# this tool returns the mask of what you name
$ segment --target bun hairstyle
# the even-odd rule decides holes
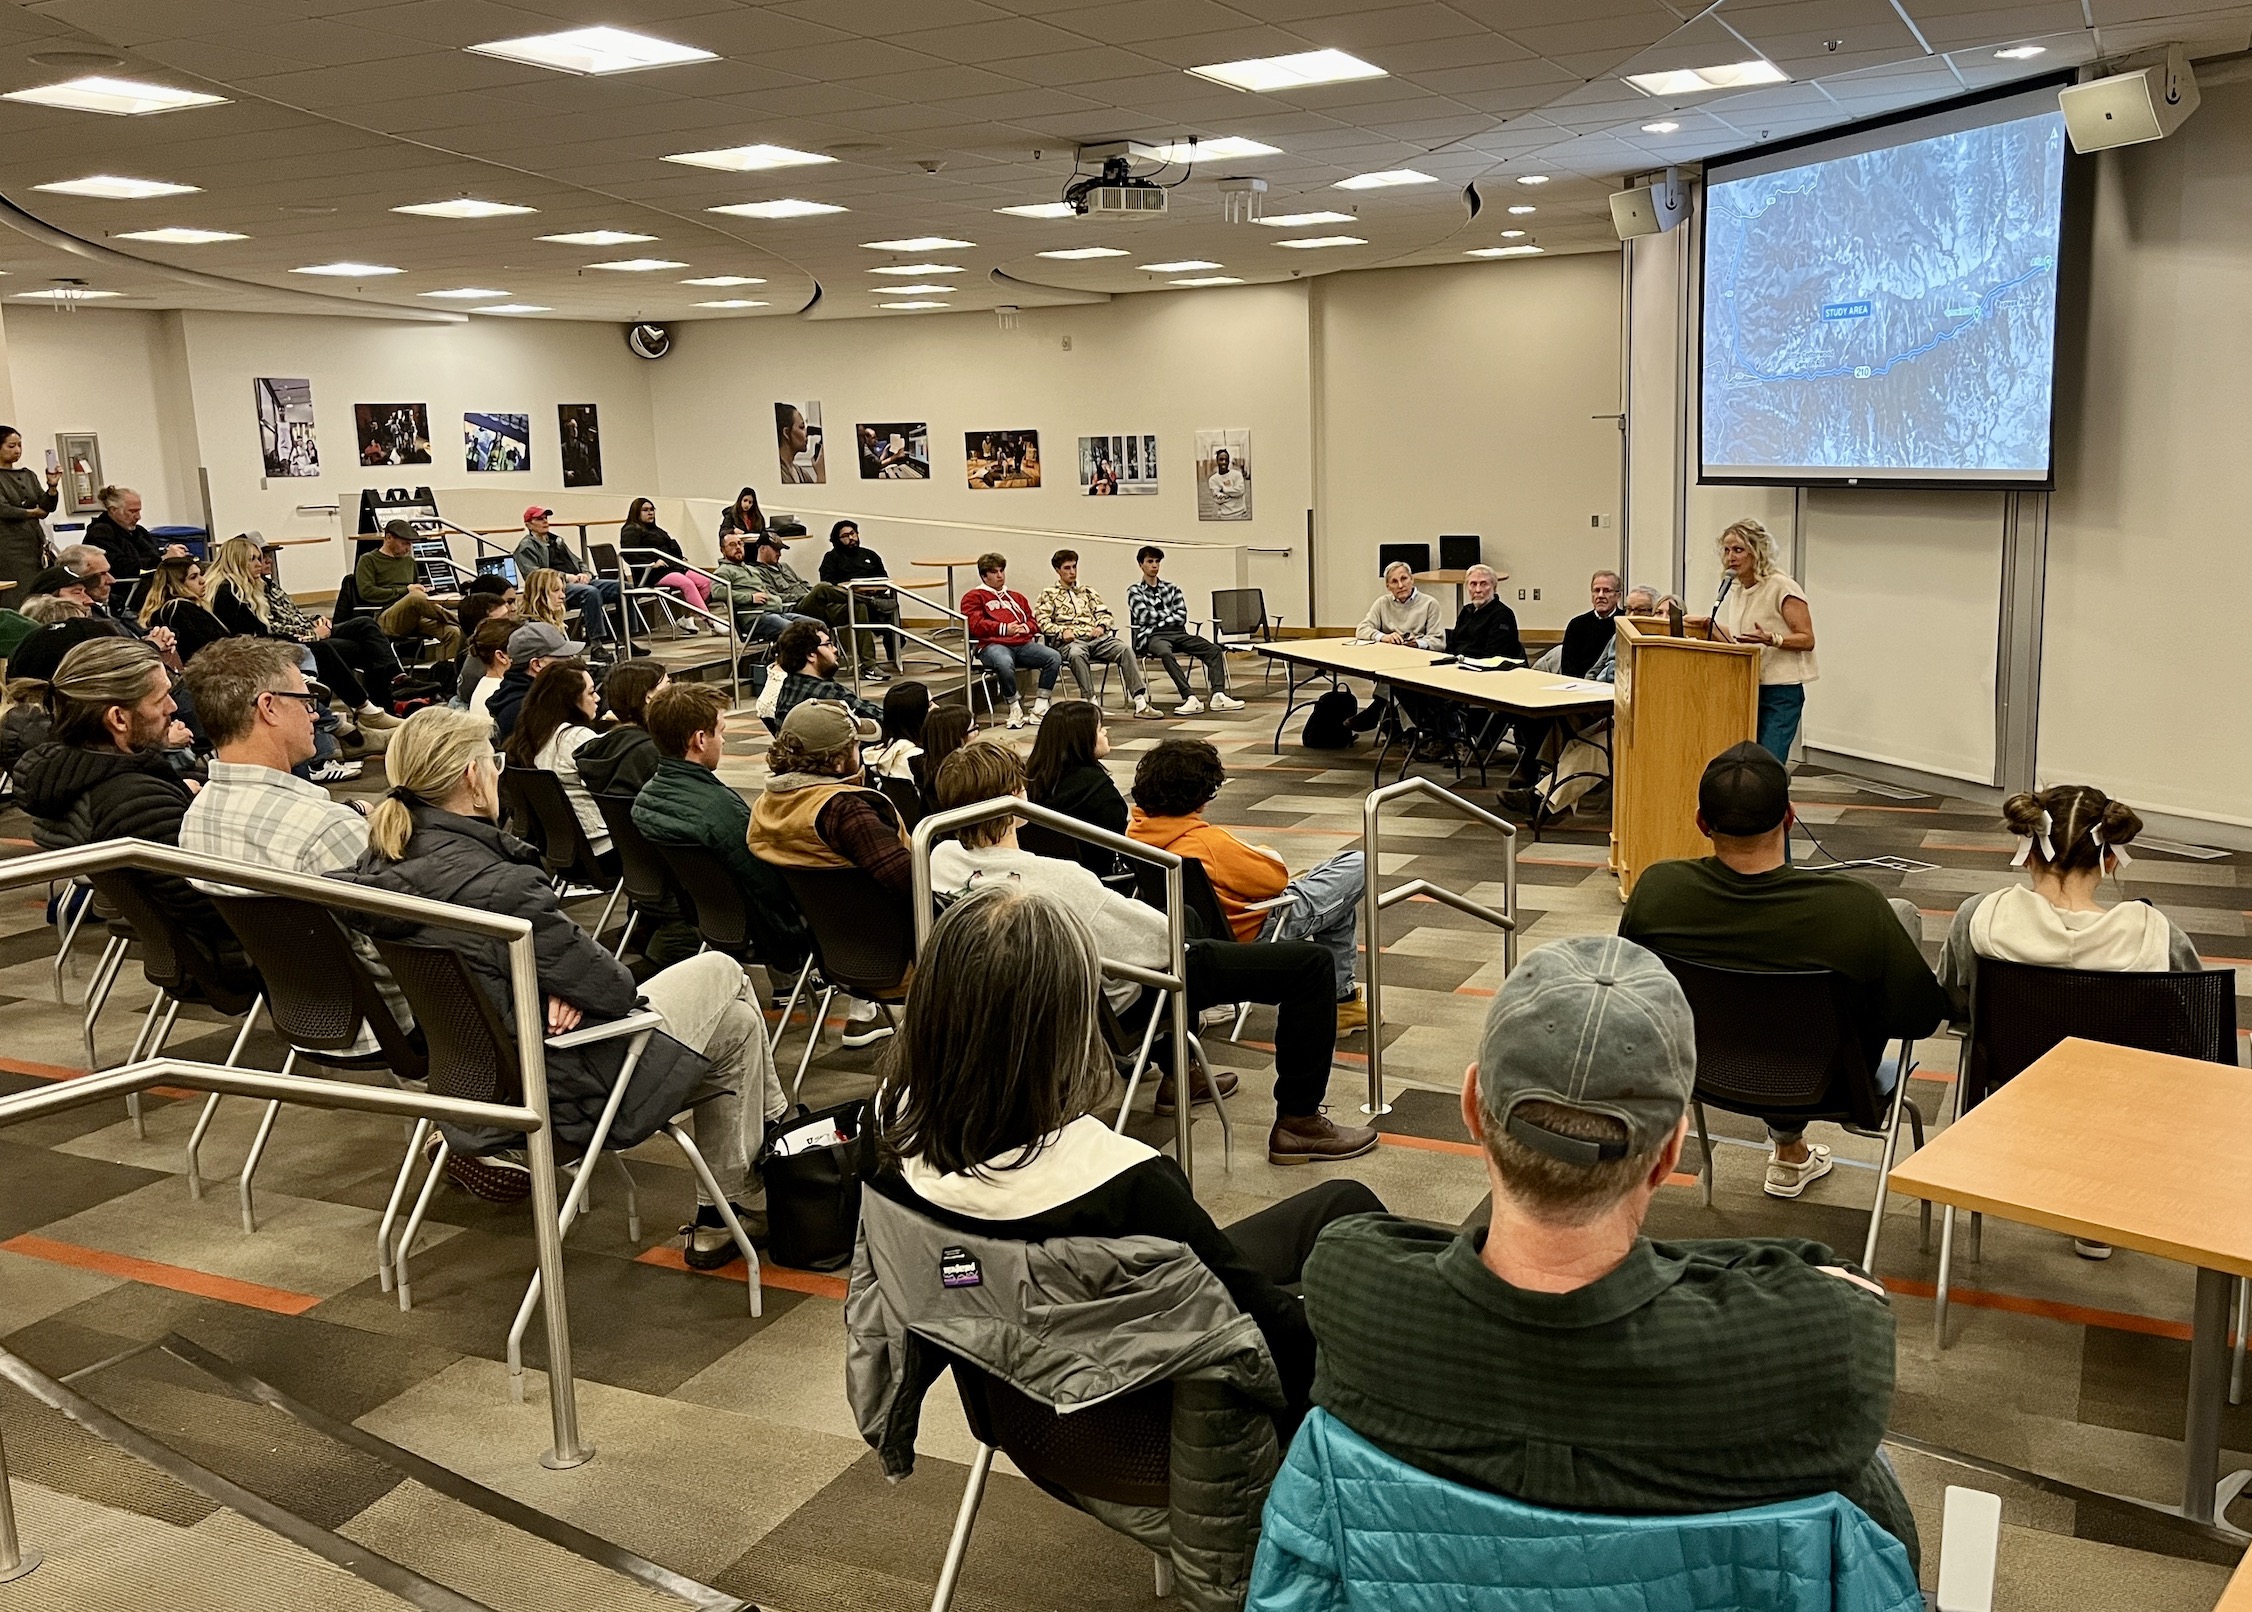
[[[2014,861],[2065,873],[2102,869],[2105,851],[2119,852],[2119,862],[2125,863],[2123,848],[2141,832],[2142,821],[2132,808],[2088,785],[2060,785],[2035,793],[2022,792],[2009,797],[2001,807],[2006,828],[2025,841]]]

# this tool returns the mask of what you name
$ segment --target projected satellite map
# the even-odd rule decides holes
[[[1707,198],[1702,455],[1707,475],[1956,479],[2045,477],[2049,464],[2064,133],[2061,114],[2047,114],[1716,184]]]

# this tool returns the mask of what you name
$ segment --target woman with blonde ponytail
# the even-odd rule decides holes
[[[1725,574],[1712,617],[1712,634],[1723,641],[1764,645],[1760,658],[1757,742],[1787,767],[1804,705],[1804,686],[1819,676],[1813,651],[1816,642],[1807,595],[1801,586],[1778,566],[1772,534],[1758,520],[1744,517],[1725,529],[1717,543]]]
[[[369,851],[343,878],[378,888],[529,921],[548,1035],[555,1036],[631,1014],[643,999],[666,1020],[636,1065],[606,1146],[625,1149],[655,1134],[693,1101],[698,1111],[692,1123],[716,1179],[753,1235],[764,1231],[763,1194],[750,1170],[767,1122],[787,1107],[770,1058],[759,1003],[740,964],[720,953],[705,953],[665,969],[637,987],[629,970],[566,915],[536,850],[498,827],[501,755],[493,748],[489,718],[444,706],[418,710],[394,734],[383,758],[390,789],[369,815]],[[623,1071],[630,1037],[548,1051],[545,1062],[555,1134],[567,1148],[586,1145]],[[506,1024],[514,1021],[508,949],[497,940],[444,927],[369,919],[377,936],[457,951]],[[456,1178],[489,1197],[495,1169],[518,1169],[519,1135],[446,1126],[448,1139],[465,1161]],[[705,1203],[686,1232],[688,1260],[702,1269],[718,1268],[732,1258],[732,1245],[716,1204]]]

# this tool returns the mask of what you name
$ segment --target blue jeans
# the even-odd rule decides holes
[[[818,626],[826,626],[819,618],[798,613],[761,610],[754,616],[742,616],[738,618],[738,629],[751,644],[766,643],[778,638],[789,626],[801,622],[810,622]]]
[[[1053,648],[1036,641],[1017,646],[989,643],[979,646],[977,653],[979,661],[996,674],[1010,691],[1012,698],[1022,698],[1017,673],[1018,669],[1035,669],[1039,672],[1038,689],[1043,696],[1055,687],[1062,662],[1061,655]]]
[[[1802,684],[1761,684],[1758,694],[1757,723],[1757,742],[1781,763],[1788,766],[1790,749],[1799,729],[1804,701],[1804,689]]]
[[[620,596],[619,585],[614,579],[598,578],[589,584],[568,584],[565,589],[566,608],[579,614],[582,640],[591,645],[607,641],[609,626],[605,607],[618,604]]]
[[[1352,848],[1291,879],[1284,889],[1294,900],[1267,912],[1259,938],[1263,941],[1306,940],[1322,946],[1332,954],[1337,998],[1341,1002],[1353,997],[1357,962],[1356,929],[1365,882],[1363,852]]]

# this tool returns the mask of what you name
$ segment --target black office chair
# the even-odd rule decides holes
[[[923,804],[921,790],[913,779],[888,776],[877,776],[871,780],[899,814],[902,827],[910,833],[923,816]]]
[[[592,931],[597,940],[606,928],[624,887],[616,865],[605,866],[591,844],[559,776],[545,769],[510,767],[500,777],[513,780],[512,787],[520,801],[538,823],[544,866],[559,896],[575,884],[584,888],[609,888],[609,898]]]
[[[752,943],[749,914],[734,875],[716,855],[701,847],[657,843],[657,852],[673,875],[675,886],[687,899],[689,915],[705,948],[723,953],[748,967],[754,963],[765,966]],[[770,1051],[777,1048],[815,967],[811,953],[796,977],[780,1018],[769,1037]],[[770,985],[776,984],[772,969],[768,969]]]
[[[1212,640],[1224,649],[1274,642],[1283,617],[1268,614],[1264,602],[1263,590],[1258,588],[1212,590]],[[1262,657],[1265,661],[1263,682],[1271,679],[1275,664],[1271,657]]]
[[[523,789],[523,770],[503,767],[498,776],[497,789],[500,812],[500,828],[540,850],[545,859],[546,849],[543,822]]]
[[[877,1005],[886,1023],[897,1029],[891,1007],[904,1001],[915,954],[915,926],[908,903],[881,887],[870,874],[857,867],[830,869],[778,867],[809,927],[814,957],[824,985],[792,1085],[791,1102],[796,1103],[832,1003],[839,991]]]
[[[1908,1116],[1917,1148],[1923,1145],[1922,1115],[1905,1097],[1914,1066],[1912,1041],[1903,1037],[1897,1060],[1898,1072],[1889,1095],[1881,1090],[1855,1024],[1849,985],[1831,970],[1760,972],[1703,966],[1660,954],[1661,960],[1681,985],[1695,1020],[1697,1067],[1691,1107],[1703,1156],[1699,1169],[1705,1205],[1711,1206],[1716,1163],[1705,1120],[1705,1104],[1758,1118],[1835,1122],[1851,1133],[1885,1142],[1861,1264],[1873,1271],[1901,1117]]]
[[[644,916],[656,923],[687,919],[693,908],[685,891],[679,888],[659,848],[642,834],[632,817],[633,796],[597,794],[593,797],[608,829],[619,861],[621,882],[627,901],[627,916],[613,954],[622,957]]]

